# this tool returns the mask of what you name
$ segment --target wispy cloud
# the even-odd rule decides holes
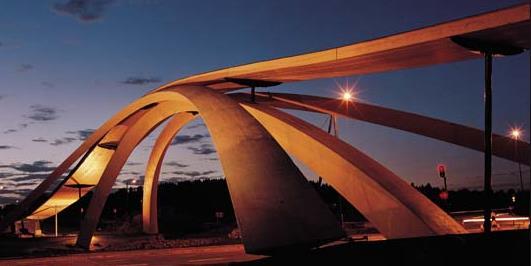
[[[136,171],[122,170],[120,173],[120,175],[134,175],[136,176],[141,174],[141,173]]]
[[[17,163],[5,165],[0,165],[0,168],[8,168],[16,170],[21,172],[32,173],[43,172],[47,172],[51,171],[56,168],[49,165],[53,162],[43,160],[39,160],[37,161],[33,161],[35,162],[29,164],[27,163]]]
[[[168,166],[172,166],[180,168],[184,168],[189,166],[190,165],[183,164],[176,161],[172,161],[164,163],[164,164]]]
[[[152,83],[157,83],[161,82],[161,80],[157,78],[153,77],[130,77],[125,80],[121,82],[121,83],[129,85],[144,85]]]
[[[187,147],[187,149],[192,151],[194,154],[201,155],[206,155],[211,154],[216,152],[212,145],[208,144],[202,144],[198,147]]]
[[[188,126],[187,129],[193,129],[206,127],[207,126],[203,123],[199,123],[197,124]]]
[[[114,0],[69,0],[64,3],[56,3],[52,5],[52,10],[59,14],[72,16],[76,18],[82,22],[92,22],[101,19],[107,7],[111,5]]]
[[[14,178],[10,178],[10,181],[14,182],[14,186],[15,185],[19,184],[19,182],[27,182],[29,181],[38,182],[44,179],[49,175],[47,174],[28,174],[24,175],[20,175]]]
[[[18,125],[18,129],[13,129],[15,128],[8,129],[2,132],[5,134],[8,134],[13,133],[26,128],[28,127],[30,123],[21,123]]]
[[[25,116],[27,118],[31,120],[38,121],[49,121],[54,120],[58,118],[58,111],[56,108],[45,106],[38,104],[36,105],[32,105],[30,106],[31,112],[30,114]]]
[[[69,137],[64,137],[60,139],[55,139],[54,141],[50,143],[50,145],[55,146],[61,145],[68,144],[76,140],[77,140],[77,138]]]
[[[51,88],[55,87],[55,84],[51,82],[46,81],[42,81],[40,84],[45,87],[47,88]]]
[[[31,140],[34,142],[42,142],[40,143],[44,142],[48,142],[49,141],[41,137],[38,138],[34,139]]]
[[[207,134],[201,135],[203,134],[196,134],[194,135],[179,135],[175,137],[172,141],[170,145],[177,145],[182,144],[195,143],[200,141],[205,138],[209,137],[209,135]]]
[[[95,130],[93,129],[81,129],[83,130],[72,131],[68,131],[65,133],[69,134],[73,134],[76,135],[78,139],[83,141],[84,140],[88,138]]]
[[[30,64],[22,64],[17,67],[17,72],[26,72],[34,68],[34,66]]]
[[[177,171],[171,172],[171,174],[188,176],[189,177],[194,177],[206,176],[211,174],[216,173],[216,171],[210,170],[206,171],[201,171],[203,172],[197,171]]]
[[[12,149],[16,148],[14,146],[6,145],[0,145],[0,150]]]

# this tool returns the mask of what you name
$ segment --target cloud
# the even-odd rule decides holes
[[[164,179],[163,182],[176,183],[184,182],[188,182],[198,180],[210,180],[221,179],[225,178],[221,175],[216,175],[218,176],[199,176],[191,178],[192,177],[186,177],[180,176],[176,177],[172,177]]]
[[[2,194],[18,194],[20,196],[24,196],[28,194],[33,190],[31,189],[4,189]],[[8,198],[10,197],[1,196],[4,198]]]
[[[91,22],[99,20],[102,17],[105,10],[111,3],[112,5],[113,0],[69,0],[64,3],[56,3],[52,5],[52,10],[59,14],[68,15],[75,17],[80,21],[85,22]]]
[[[34,66],[30,64],[22,64],[18,66],[17,71],[18,72],[26,72],[34,68]]]
[[[13,133],[26,128],[29,126],[29,123],[21,123],[18,125],[18,129],[13,129],[15,128],[8,129],[2,132],[5,134],[8,134]]]
[[[213,170],[208,170],[210,171],[202,171],[204,172],[196,171],[177,171],[171,172],[171,174],[188,176],[189,177],[193,177],[206,176],[217,172]]]
[[[78,139],[71,137],[64,137],[60,139],[55,139],[54,141],[50,143],[50,145],[55,146],[67,144],[72,142]]]
[[[28,181],[30,182],[24,182],[16,183],[16,187],[25,186],[33,186],[37,184],[39,182],[34,182]]]
[[[72,135],[76,135],[74,136],[67,136],[62,138],[56,139],[52,142],[50,142],[50,145],[55,146],[67,144],[71,143],[77,140],[83,141],[91,135],[95,130],[91,129],[84,129],[82,130],[70,131],[66,131],[66,134]],[[45,140],[43,139],[38,141],[36,140],[33,141],[40,142],[45,142]]]
[[[93,129],[82,129],[84,130],[70,131],[65,132],[68,134],[73,134],[77,135],[78,140],[80,140],[82,141],[88,138],[95,130]]]
[[[192,151],[194,154],[201,155],[206,155],[211,154],[216,152],[216,150],[209,144],[203,144],[199,147],[188,147],[187,149]]]
[[[51,171],[55,169],[55,167],[48,166],[52,163],[52,162],[44,160],[38,160],[30,164],[24,163],[18,163],[7,165],[0,165],[0,168],[8,168],[16,170],[22,172],[32,173],[43,172],[47,172]]]
[[[142,165],[142,163],[134,162],[129,162],[125,165],[131,166]]]
[[[49,141],[41,137],[40,137],[36,139],[32,139],[33,142],[47,142]]]
[[[187,129],[193,129],[198,128],[205,127],[207,126],[203,123],[199,123],[197,124],[188,126]]]
[[[16,176],[17,175],[16,173],[4,172],[0,172],[0,181],[4,181],[7,179],[4,179],[12,176]]]
[[[141,173],[136,171],[132,171],[122,170],[120,173],[120,175],[140,175]]]
[[[33,181],[31,180],[39,181],[44,179],[49,175],[47,174],[27,174],[29,175],[24,175],[9,179],[14,182],[16,182],[13,184],[17,185],[19,181],[20,182],[24,182]]]
[[[52,107],[49,107],[37,104],[38,105],[32,105],[30,106],[31,112],[30,114],[25,116],[26,117],[32,120],[37,121],[49,121],[54,120],[58,118],[58,110]]]
[[[6,145],[0,145],[0,150],[12,149],[16,148],[14,146]]]
[[[56,87],[55,86],[55,84],[51,82],[46,81],[42,81],[40,84],[45,87],[50,88]]]
[[[207,134],[201,135],[203,134],[196,134],[194,135],[179,135],[175,137],[172,141],[170,145],[175,145],[193,143],[198,142],[205,138],[210,136]]]
[[[172,161],[164,163],[164,164],[168,166],[173,166],[177,167],[182,168],[188,167],[190,165],[183,164],[176,161]]]
[[[146,78],[148,77],[130,77],[120,83],[131,85],[143,85],[151,83],[157,83],[161,82],[161,80],[157,78],[152,77]]]

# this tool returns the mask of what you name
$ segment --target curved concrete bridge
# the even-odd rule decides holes
[[[302,120],[276,108],[296,109],[342,116],[377,124],[421,135],[483,152],[483,131],[430,117],[354,102],[356,109],[343,108],[338,100],[312,96],[287,94],[252,94],[252,101],[248,95],[227,93],[241,88],[321,78],[389,71],[478,58],[476,54],[451,41],[455,37],[470,38],[527,49],[531,44],[529,6],[525,4],[373,40],[323,51],[233,67],[180,79],[156,89],[128,105],[103,124],[51,173],[16,209],[0,222],[0,231],[18,219],[44,219],[67,207],[92,190],[93,194],[77,240],[79,246],[89,248],[105,202],[123,166],[134,149],[147,135],[164,121],[169,120],[159,135],[146,165],[143,200],[143,231],[150,234],[158,233],[156,197],[161,165],[168,146],[181,128],[198,116],[202,117],[213,139],[226,179],[246,253],[271,254],[286,248],[310,248],[343,237],[344,233],[333,215],[306,180],[287,154],[293,155],[322,177],[366,217],[387,239],[467,233],[461,225],[390,170],[354,147]],[[506,137],[493,135],[493,155],[529,165],[529,143],[520,142],[517,159],[512,156],[513,143]],[[57,182],[61,182],[50,194],[46,194]],[[81,188],[83,183],[94,185]]]

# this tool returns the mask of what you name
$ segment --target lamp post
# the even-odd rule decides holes
[[[129,186],[131,182],[133,185],[136,184],[136,179],[131,179],[133,180],[128,180],[126,183],[126,207],[127,215],[130,216],[129,203]]]
[[[492,59],[493,55],[502,55],[507,56],[522,53],[524,49],[510,45],[481,39],[459,36],[455,36],[450,39],[455,43],[473,52],[482,54],[484,57],[484,128],[485,126],[484,135],[484,192],[485,204],[483,216],[484,216],[484,232],[488,234],[491,232],[492,191],[491,181],[492,171],[492,88],[491,84],[492,74]]]
[[[520,190],[522,191],[524,190],[522,174],[520,161],[517,159],[519,159],[518,148],[518,140],[521,135],[521,130],[517,128],[515,128],[511,130],[511,135],[514,140],[515,160],[517,161],[519,173],[520,185]]]
[[[77,181],[73,178],[71,179],[76,183],[74,184],[66,184],[65,186],[67,187],[74,188],[78,190],[78,201],[81,199],[82,195],[82,189],[85,188],[89,188],[94,186],[96,185],[88,184],[82,184]],[[81,205],[81,202],[79,202],[80,206],[79,205],[80,210],[80,214],[79,212],[80,218],[80,227],[81,229],[81,224],[83,217],[83,209]]]

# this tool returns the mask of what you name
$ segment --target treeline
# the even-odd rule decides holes
[[[448,212],[479,210],[483,209],[485,205],[485,197],[483,191],[464,189],[448,191],[448,197],[445,201],[441,197],[442,188],[434,187],[429,183],[418,186],[411,184],[414,187],[433,202]],[[493,193],[491,201],[491,205],[493,209],[511,209],[516,214],[525,216],[529,215],[529,190],[519,191],[513,189],[507,190],[498,190]]]
[[[188,234],[209,231],[229,231],[237,225],[227,185],[224,179],[218,180],[207,180],[187,181],[176,183],[160,183],[158,189],[158,216],[160,232],[167,237],[178,237]],[[110,194],[103,211],[98,228],[102,230],[109,231],[140,232],[141,228],[142,186],[125,189],[119,189]],[[436,204],[449,212],[472,210],[478,210],[484,207],[483,192],[464,189],[449,192],[447,201],[440,199],[441,188],[433,187],[429,184],[417,186],[412,185]],[[323,200],[337,217],[338,221],[364,221],[364,217],[329,185],[323,183],[310,181]],[[512,208],[516,214],[527,215],[529,208],[529,193],[512,190],[494,192],[492,208]],[[79,230],[79,224],[83,215],[81,208],[85,211],[90,200],[91,192],[59,214],[59,221],[60,227],[63,232]],[[54,218],[52,217],[43,221],[42,226],[45,231],[52,231],[54,226]],[[7,206],[0,213],[2,215],[15,206]],[[374,200],[378,201],[378,195],[374,195]]]

